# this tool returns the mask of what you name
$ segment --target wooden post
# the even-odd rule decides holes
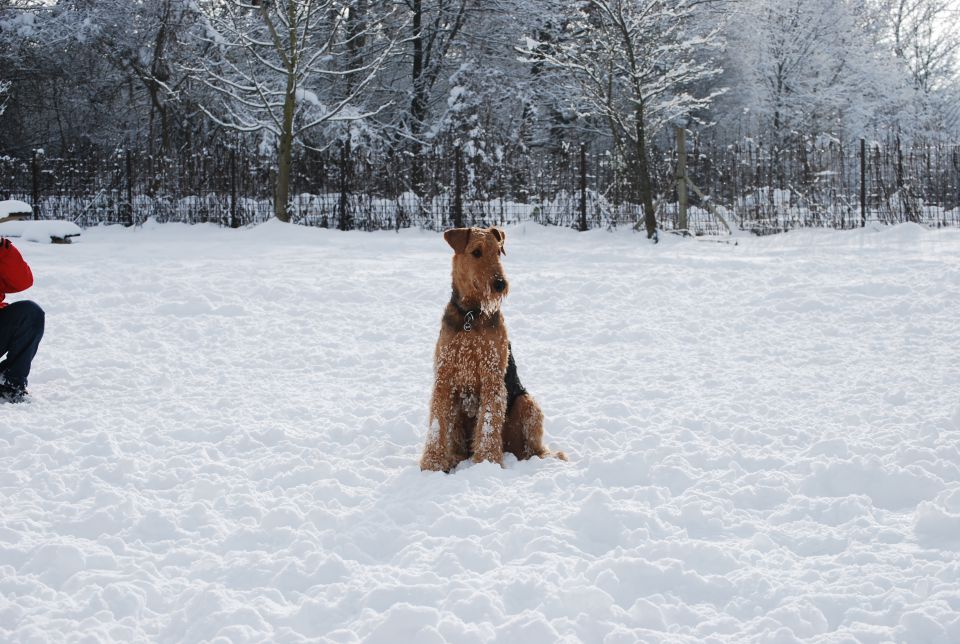
[[[695,184],[687,177],[687,184],[700,198],[703,207],[714,216],[717,220],[721,222],[727,230],[729,234],[732,234],[732,229],[723,216],[712,206],[707,197],[699,188],[696,184]]]
[[[32,176],[32,195],[33,219],[39,219],[40,203],[40,181],[41,177],[40,154],[39,150],[35,150],[33,156],[31,164]]]
[[[462,183],[463,165],[462,152],[459,142],[454,147],[455,158],[454,191],[454,199],[452,211],[453,225],[456,228],[463,228],[463,202],[462,197],[463,187]]]
[[[580,216],[578,229],[582,232],[587,230],[587,178],[586,155],[586,144],[581,142],[580,149],[580,195],[579,214]]]
[[[685,231],[688,229],[687,211],[687,184],[685,130],[683,127],[676,127],[676,147],[677,153],[676,178],[676,186],[678,197],[678,208],[679,212],[678,225],[678,230]]]
[[[866,154],[865,139],[861,138],[860,143],[860,199],[861,221],[861,227],[865,227],[866,219]]]

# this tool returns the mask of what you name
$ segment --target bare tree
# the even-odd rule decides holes
[[[905,62],[918,89],[927,92],[932,90],[955,77],[960,49],[960,15],[957,11],[956,3],[948,0],[888,0],[892,35],[896,55]]]
[[[698,0],[589,0],[580,4],[563,19],[567,32],[562,43],[541,43],[529,38],[523,50],[534,64],[547,62],[570,71],[577,84],[575,97],[582,115],[602,118],[607,122],[615,142],[632,148],[635,182],[644,213],[644,222],[648,237],[653,238],[657,229],[648,148],[652,136],[665,124],[675,119],[688,117],[709,105],[716,93],[695,94],[694,86],[716,75],[719,71],[710,54],[720,45],[716,29],[702,30],[694,19],[701,4]]]
[[[209,47],[192,74],[217,98],[201,101],[200,108],[215,124],[237,131],[264,134],[276,151],[277,169],[274,196],[274,215],[283,222],[291,219],[289,190],[293,147],[310,130],[332,122],[357,120],[376,114],[383,106],[365,111],[357,105],[363,91],[373,79],[393,45],[382,29],[382,16],[376,20],[368,12],[363,21],[351,20],[352,7],[333,0],[206,0],[200,5],[205,17],[201,38]],[[357,57],[356,47],[361,38],[380,42],[379,54],[365,61]],[[361,61],[358,67],[338,65],[341,60]]]
[[[428,114],[430,97],[444,67],[445,60],[465,24],[472,0],[406,0],[410,13],[410,44],[412,49],[411,66],[412,76],[407,131],[412,142],[415,159],[420,156],[423,133]],[[412,182],[415,193],[422,194],[425,188],[422,162],[414,161],[412,168]]]
[[[775,147],[782,147],[788,140],[825,134],[840,137],[875,121],[883,104],[893,103],[898,97],[892,59],[871,31],[871,16],[861,3],[831,0],[785,0],[776,4],[764,0],[744,0],[734,7],[729,26],[725,81],[736,88],[728,100],[724,99],[718,107]]]

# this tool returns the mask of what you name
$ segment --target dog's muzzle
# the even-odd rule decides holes
[[[502,293],[506,289],[507,283],[502,277],[495,279],[493,284],[494,288],[498,293]]]

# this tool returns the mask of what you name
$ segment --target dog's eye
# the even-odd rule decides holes
[[[481,257],[482,255],[482,251],[479,249],[475,249],[472,253],[473,256],[477,258]]]

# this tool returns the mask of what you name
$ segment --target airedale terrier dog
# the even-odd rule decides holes
[[[550,456],[566,460],[562,452],[551,452],[543,445],[543,414],[538,405],[520,384],[500,306],[510,289],[499,259],[504,253],[505,233],[500,229],[460,228],[445,231],[444,238],[454,251],[452,263],[452,297],[445,309],[434,357],[435,381],[430,409],[430,427],[421,460],[421,469],[449,472],[461,461],[472,457],[475,462],[491,461],[502,465],[504,451],[512,453],[519,459]]]

